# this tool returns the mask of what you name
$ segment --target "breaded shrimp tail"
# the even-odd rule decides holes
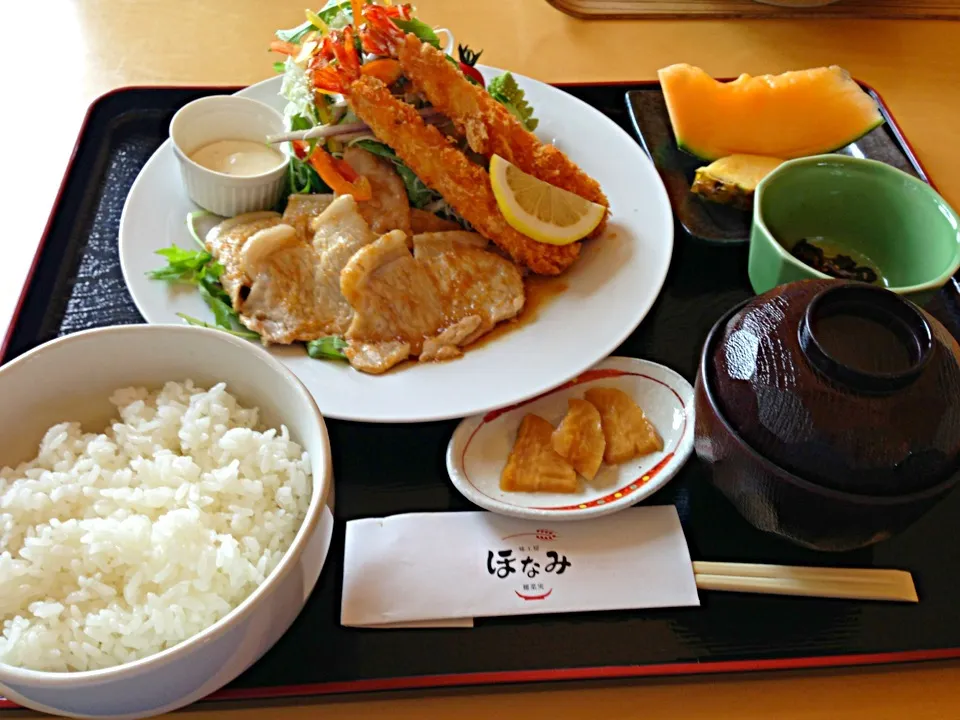
[[[370,127],[376,137],[394,150],[402,161],[428,186],[441,194],[446,201],[481,234],[499,246],[517,263],[543,275],[558,275],[575,261],[580,251],[580,243],[561,246],[540,243],[518,232],[509,225],[501,213],[495,199],[487,172],[464,156],[437,128],[427,125],[412,106],[394,97],[383,83],[373,77],[363,77],[350,85],[346,94],[354,113]]]
[[[408,33],[398,49],[398,56],[404,73],[438,110],[450,118],[474,151],[489,158],[493,154],[499,155],[523,171],[543,181],[567,190],[608,208],[609,203],[598,182],[585,173],[563,153],[553,146],[541,143],[535,135],[527,130],[515,116],[480,87],[468,81],[459,69],[447,59],[443,53]],[[606,224],[607,214],[591,237],[599,236]]]

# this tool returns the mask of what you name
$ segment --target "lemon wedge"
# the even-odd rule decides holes
[[[582,239],[591,233],[604,218],[607,208],[568,191],[542,181],[522,171],[501,156],[493,155],[490,160],[489,171],[492,189],[499,208],[507,221],[514,229],[539,242],[557,245],[567,245]]]

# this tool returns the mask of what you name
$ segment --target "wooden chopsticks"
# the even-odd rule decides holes
[[[919,602],[911,574],[902,570],[806,567],[759,564],[694,561],[693,566],[698,589],[707,590],[821,597],[910,602]]]

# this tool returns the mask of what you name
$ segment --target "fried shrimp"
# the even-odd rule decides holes
[[[427,185],[440,193],[449,204],[480,233],[506,252],[516,262],[541,275],[559,275],[577,259],[580,249],[580,243],[560,246],[540,243],[518,232],[508,224],[499,209],[486,171],[463,155],[437,128],[426,124],[413,107],[394,97],[382,82],[365,76],[348,87],[348,101],[356,115],[371,128],[376,137],[393,149],[404,163]]]
[[[541,143],[535,135],[527,130],[514,115],[479,86],[468,81],[458,67],[448,61],[443,53],[408,33],[396,49],[404,74],[429,101],[435,107],[448,117],[465,137],[472,150],[488,158],[496,153],[523,171],[543,181],[571,192],[608,208],[609,203],[598,182],[586,174],[562,152],[553,146]],[[606,217],[590,235],[595,238],[602,232],[606,222]]]
[[[392,148],[397,155],[426,185],[434,190],[479,233],[496,244],[518,264],[542,275],[557,275],[567,269],[579,256],[581,244],[553,245],[539,242],[515,230],[506,220],[498,207],[487,171],[469,159],[435,127],[426,124],[413,107],[394,96],[383,82],[376,78],[362,73],[351,27],[347,26],[343,31],[334,31],[324,37],[321,51],[311,64],[313,84],[319,89],[342,94],[358,118],[367,124],[377,139]],[[381,6],[369,6],[365,17],[367,21],[359,34],[363,45],[373,44],[371,33],[375,30],[377,47],[386,42],[400,43],[404,35],[385,14]]]

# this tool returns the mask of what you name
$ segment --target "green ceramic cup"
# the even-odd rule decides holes
[[[754,292],[761,294],[779,285],[802,279],[831,277],[798,260],[790,251],[796,243],[805,238],[830,251],[848,254],[860,262],[867,261],[882,275],[878,283],[922,306],[960,267],[960,216],[927,184],[885,163],[835,154],[789,160],[764,178],[756,189],[749,252],[748,273]]]

